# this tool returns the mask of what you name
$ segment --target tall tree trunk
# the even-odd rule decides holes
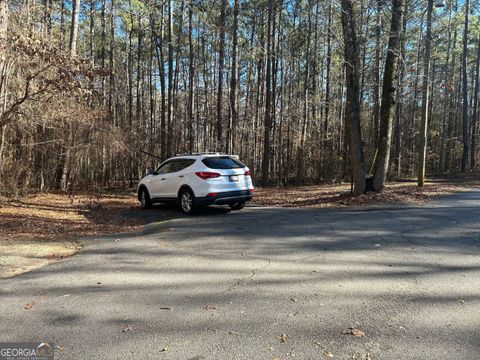
[[[374,108],[371,127],[371,132],[374,136],[371,136],[371,142],[373,145],[374,149],[380,146],[379,142],[381,137],[380,130],[381,114],[380,116],[381,108],[381,54],[382,46],[381,42],[382,18],[382,6],[383,0],[377,0],[376,9],[375,40],[375,54],[374,83],[373,96]]]
[[[449,12],[449,16],[447,28],[448,34],[447,51],[445,63],[444,79],[443,100],[442,132],[442,137],[440,147],[440,155],[438,167],[438,173],[442,175],[445,171],[446,150],[447,140],[447,124],[449,109],[448,107],[449,103],[449,90],[448,81],[450,76],[450,56],[451,52],[452,32],[451,25],[452,27],[452,10],[450,7]]]
[[[168,35],[167,33],[168,41],[168,105],[167,127],[166,142],[166,158],[171,157],[172,153],[172,139],[173,135],[172,133],[173,111],[173,46],[173,7],[172,0],[168,0]]]
[[[222,143],[223,121],[222,100],[223,90],[223,74],[224,68],[225,46],[225,36],[226,16],[226,12],[227,0],[222,0],[221,10],[219,22],[220,39],[219,52],[218,79],[217,102],[217,144],[216,146],[217,150],[222,151],[224,147]]]
[[[398,73],[398,57],[400,50],[403,23],[404,9],[405,5],[404,0],[393,0],[390,35],[384,70],[382,95],[380,115],[380,134],[378,148],[378,154],[375,166],[375,171],[373,181],[374,191],[379,192],[383,191],[386,178],[389,166],[393,120],[395,112],[396,85]]]
[[[465,17],[464,26],[463,43],[462,66],[462,86],[463,108],[462,114],[463,132],[463,150],[461,168],[462,173],[466,173],[468,165],[469,144],[468,133],[469,129],[468,122],[468,87],[467,68],[468,46],[468,34],[469,14],[469,10],[470,0],[465,0]]]
[[[269,181],[270,153],[271,148],[270,141],[271,129],[272,125],[271,116],[271,69],[272,61],[271,56],[272,48],[271,43],[272,33],[273,3],[274,0],[269,0],[268,3],[267,37],[267,48],[266,65],[265,88],[265,108],[264,131],[264,137],[262,165],[262,174],[261,183],[263,187],[267,186]]]
[[[75,0],[73,1],[72,2],[72,16],[70,33],[70,37],[69,48],[71,56],[75,56],[76,54],[78,31],[79,22],[80,4],[80,0]]]
[[[232,61],[230,83],[230,115],[228,151],[230,153],[235,153],[235,136],[236,128],[238,121],[237,89],[238,76],[237,61],[237,51],[238,35],[237,37],[238,29],[239,4],[239,0],[234,0],[234,7],[232,37]]]
[[[418,153],[419,160],[418,161],[418,186],[423,188],[425,179],[425,178],[427,143],[428,125],[428,115],[430,96],[429,86],[430,72],[431,43],[432,39],[431,29],[432,25],[433,0],[428,0],[427,11],[427,27],[425,41],[425,47],[423,71],[422,94],[422,108],[420,130],[420,137]]]
[[[188,126],[189,150],[191,154],[193,152],[194,142],[193,126],[194,118],[194,88],[195,70],[194,55],[193,38],[192,40],[193,32],[193,27],[192,23],[193,13],[193,0],[191,0],[189,8],[189,88],[188,111]]]
[[[477,39],[477,51],[476,66],[475,64],[476,70],[475,80],[474,95],[474,99],[472,121],[471,148],[471,169],[476,168],[477,137],[478,127],[479,105],[479,79],[480,73],[479,75],[480,69],[480,35]]]
[[[331,179],[334,175],[333,169],[329,166],[330,171],[327,174],[326,170],[327,148],[327,144],[329,143],[330,111],[331,106],[330,101],[330,88],[331,78],[330,74],[331,70],[332,54],[332,20],[333,16],[332,11],[332,4],[333,3],[329,2],[328,13],[327,45],[326,60],[326,72],[325,101],[325,108],[323,128],[323,154],[322,169],[323,179],[328,175]],[[329,161],[329,164],[333,164],[333,161]],[[327,152],[330,153],[331,149]]]
[[[361,113],[360,105],[359,62],[359,53],[354,10],[353,8],[354,0],[341,0],[342,14],[341,13],[344,42],[344,53],[346,72],[346,86],[347,92],[346,96],[345,117],[346,129],[348,141],[353,187],[353,193],[357,195],[364,193],[366,189],[366,176],[361,131],[361,123],[360,119]]]

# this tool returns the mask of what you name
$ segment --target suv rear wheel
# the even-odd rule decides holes
[[[188,189],[183,189],[185,190],[182,190],[179,197],[179,201],[181,209],[184,214],[189,215],[193,213],[194,209],[195,202],[195,198],[193,193],[192,191]]]
[[[245,202],[241,202],[239,203],[235,203],[237,204],[230,205],[231,210],[240,210],[244,208],[245,206]]]

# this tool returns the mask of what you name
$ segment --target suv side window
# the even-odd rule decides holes
[[[156,172],[158,175],[165,174],[173,172],[172,170],[174,166],[174,161],[168,161],[159,167],[156,171]]]
[[[176,159],[168,161],[169,162],[165,163],[157,170],[157,174],[163,174],[174,173],[182,170],[188,167],[194,163],[196,161],[193,159]]]
[[[178,160],[174,160],[175,163],[173,172],[177,172],[182,170],[188,167],[194,163],[196,161],[192,159],[180,159]]]

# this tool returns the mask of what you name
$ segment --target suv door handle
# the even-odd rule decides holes
[[[161,181],[166,180],[166,178],[161,178]]]
[[[179,175],[180,178],[183,178],[185,176],[183,175]]]

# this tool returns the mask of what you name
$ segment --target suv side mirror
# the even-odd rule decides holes
[[[154,169],[150,169],[148,172],[148,175],[157,175],[156,171]]]

